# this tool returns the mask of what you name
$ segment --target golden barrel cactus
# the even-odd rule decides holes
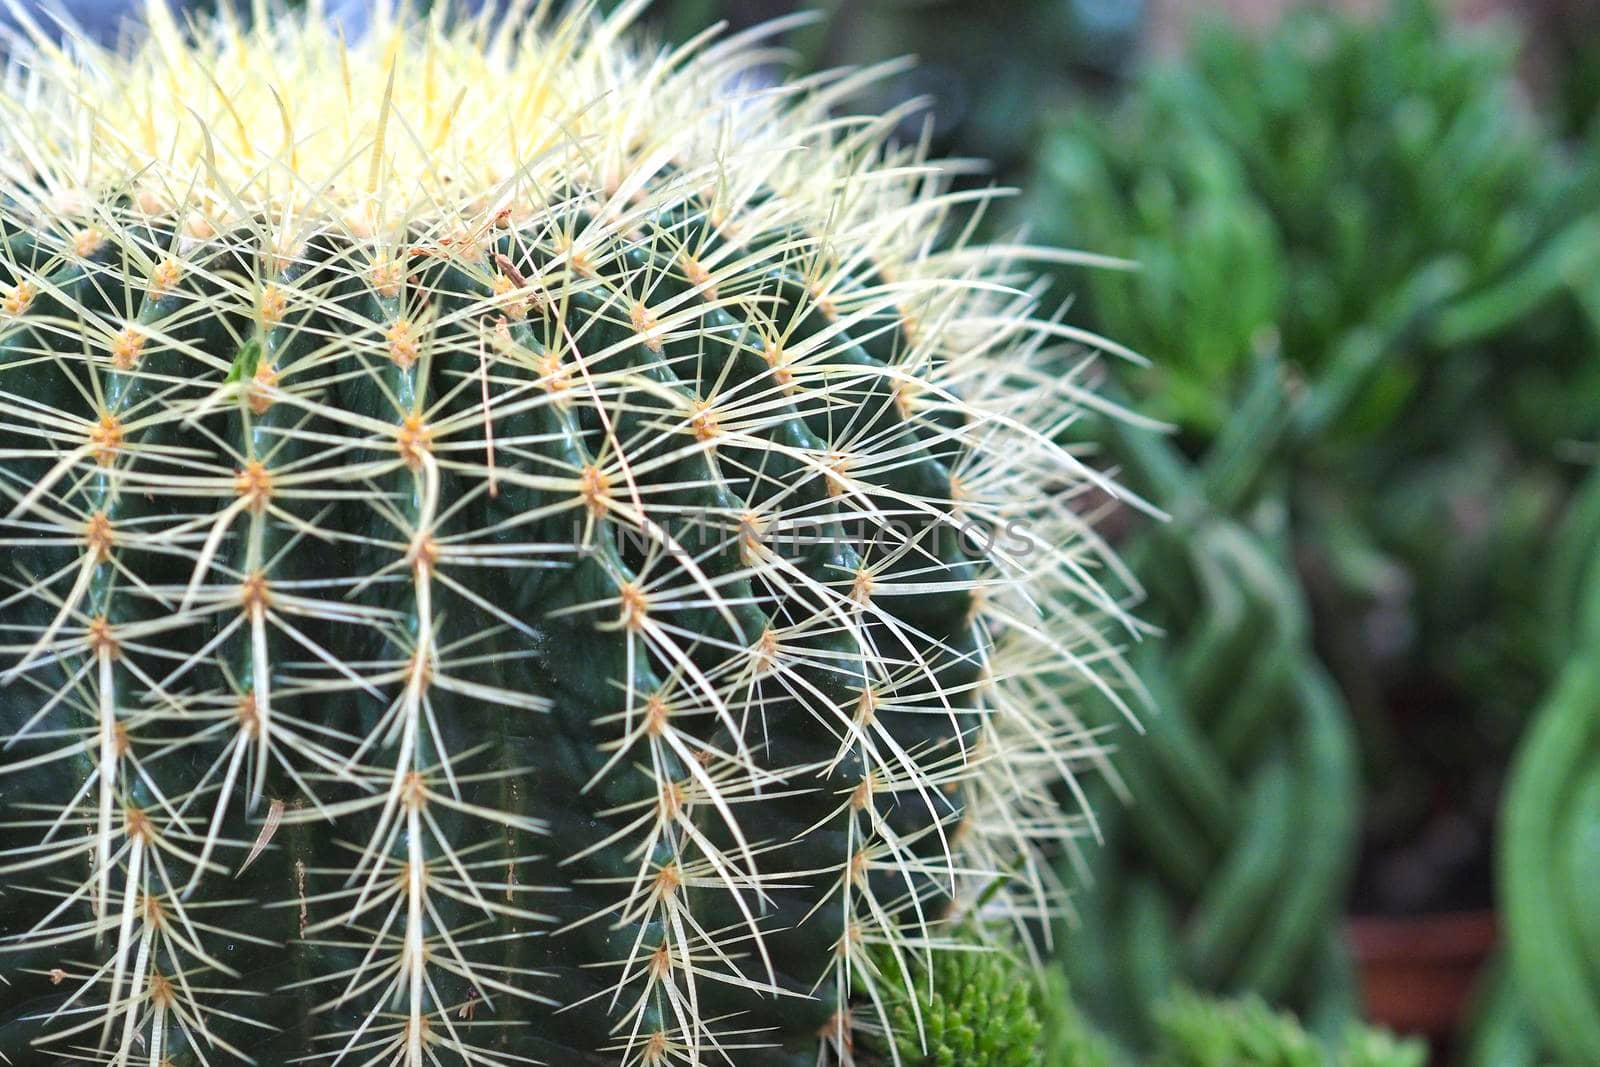
[[[35,29],[12,44],[0,132],[0,556],[0,1049],[16,1064],[703,1064],[806,1064],[850,1057],[855,1029],[889,1026],[876,959],[950,951],[949,921],[974,913],[1023,928],[1062,904],[1050,857],[1090,828],[1074,780],[1103,761],[1102,742],[1073,713],[1080,694],[1124,690],[1122,572],[1091,530],[1096,497],[1114,488],[1054,439],[1091,399],[1063,352],[1099,342],[1037,308],[1028,246],[975,243],[970,211],[990,194],[951,190],[952,170],[888,140],[892,118],[838,116],[860,74],[765,83],[773,28],[663,50],[631,35],[634,5],[612,16],[519,9],[500,19],[377,13],[362,34],[347,36],[316,7],[180,25],[155,1],[127,45],[113,50]]]

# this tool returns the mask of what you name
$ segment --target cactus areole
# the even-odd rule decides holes
[[[1103,757],[1073,711],[1082,694],[1123,690],[1120,572],[1087,523],[1104,480],[1051,440],[1086,395],[1070,369],[1096,340],[1036,310],[1027,246],[977,244],[948,170],[888,141],[894,119],[838,117],[856,75],[764,83],[770,30],[664,50],[638,43],[622,14],[423,20],[379,11],[358,36],[313,10],[180,26],[155,2],[118,51],[34,31],[13,42],[0,125],[0,974],[0,1049],[12,1064],[796,1064],[849,1061],[857,1029],[886,1026],[876,957],[950,951],[949,922],[972,913],[1022,926],[1061,903],[1049,858],[1091,827],[1073,785]]]

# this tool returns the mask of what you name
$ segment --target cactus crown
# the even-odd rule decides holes
[[[1071,789],[1104,755],[1072,710],[1079,692],[1121,690],[1122,572],[1091,531],[1091,493],[1113,488],[1051,438],[1085,401],[1077,373],[1045,372],[1045,354],[1095,339],[1035,311],[1025,247],[975,244],[947,169],[885,141],[892,120],[833,117],[854,75],[762,86],[763,32],[654,52],[623,33],[636,4],[607,20],[537,9],[496,23],[378,14],[366,35],[348,40],[321,18],[266,10],[180,30],[154,1],[142,45],[121,53],[38,34],[14,49],[0,124],[0,553],[0,811],[0,965],[9,967],[0,1048],[18,1062],[345,1063],[801,1063],[850,1054],[853,1010],[884,1014],[880,984],[949,945],[942,923],[973,909],[1020,927],[1061,904],[1048,856],[1090,826]]]

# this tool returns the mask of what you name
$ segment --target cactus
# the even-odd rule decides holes
[[[1558,1053],[1563,1063],[1593,1062],[1600,1054],[1600,925],[1592,899],[1595,874],[1600,861],[1600,676],[1595,672],[1600,644],[1600,558],[1595,533],[1600,517],[1600,473],[1595,473],[1572,505],[1547,568],[1546,605],[1556,675],[1523,740],[1513,763],[1502,808],[1502,837],[1498,848],[1499,884],[1505,915],[1505,957],[1488,987],[1471,1036],[1470,1064],[1540,1064],[1544,1049]]]
[[[1036,310],[1026,245],[976,245],[948,170],[885,138],[893,119],[840,119],[830,108],[860,80],[842,73],[774,87],[756,78],[767,30],[655,51],[626,32],[634,12],[419,20],[380,9],[362,37],[277,9],[181,28],[152,1],[140,41],[114,52],[33,29],[9,63],[0,177],[0,888],[0,1050],[13,1064],[464,1063],[791,1064],[850,1059],[854,1030],[885,1002],[873,954],[888,952],[910,976],[948,947],[940,928],[974,911],[1022,930],[1060,903],[1051,855],[1091,828],[1076,779],[1102,765],[1103,743],[1074,713],[1081,693],[1125,691],[1126,585],[1077,498],[1115,487],[1052,440],[1084,402],[1079,382],[1039,370],[1051,349],[1097,339]]]
[[[912,968],[927,973],[903,974],[901,963],[891,951],[879,950],[872,962],[885,976],[884,1013],[889,1025],[882,1034],[864,1033],[862,1044],[883,1063],[893,1058],[907,1064],[925,1064],[929,1067],[1028,1067],[1041,1061],[1043,1029],[1040,1010],[1044,996],[1065,993],[1064,983],[1053,990],[1004,939],[993,944],[985,931],[967,928],[955,931],[948,950],[936,955],[929,968],[914,960]]]

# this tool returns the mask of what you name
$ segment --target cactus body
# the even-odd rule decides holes
[[[185,35],[154,4],[146,43],[128,57],[37,42],[13,67],[0,231],[0,494],[3,789],[0,1049],[15,1063],[490,1063],[807,1063],[850,1054],[853,1012],[873,1010],[878,951],[909,958],[941,951],[940,923],[976,904],[1018,922],[1057,903],[1045,854],[1084,828],[1056,787],[1101,759],[1073,712],[1074,690],[1116,681],[1118,602],[1097,584],[1110,562],[1070,500],[1099,479],[1048,440],[1075,392],[1033,370],[1037,352],[1078,332],[1033,317],[1014,249],[970,245],[940,169],[883,144],[883,123],[828,117],[848,79],[742,90],[760,36],[655,55],[622,36],[622,20],[535,17],[519,29],[380,18],[361,40],[261,9],[248,30],[225,22]]]

